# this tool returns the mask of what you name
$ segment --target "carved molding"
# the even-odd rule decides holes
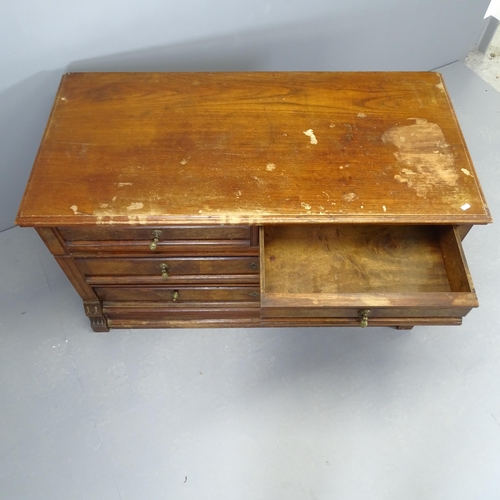
[[[84,308],[86,316],[89,317],[92,329],[96,332],[108,332],[109,329],[106,318],[103,313],[102,308],[102,303],[99,301],[84,301]]]

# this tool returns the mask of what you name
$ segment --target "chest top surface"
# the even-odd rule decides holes
[[[358,222],[411,223],[486,223],[492,220],[440,74],[420,73],[72,73],[63,77],[16,221],[19,225],[166,224],[237,224]]]

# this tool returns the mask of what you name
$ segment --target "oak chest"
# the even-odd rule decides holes
[[[15,223],[35,228],[83,299],[85,313],[96,332],[113,328],[336,325],[343,326],[393,326],[406,329],[416,325],[458,324],[478,302],[460,242],[474,224],[489,224],[491,218],[462,135],[440,75],[436,73],[76,73],[64,75]]]

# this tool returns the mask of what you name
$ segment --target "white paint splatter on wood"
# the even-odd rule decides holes
[[[70,207],[72,211],[73,211],[75,215],[81,213],[79,212],[78,211],[78,206],[74,205],[73,205]]]
[[[137,210],[142,209],[144,205],[143,204],[142,202],[133,202],[126,208],[129,210]]]
[[[366,118],[367,116],[367,114],[361,112],[357,114],[357,117],[360,118]]]
[[[272,163],[268,163],[266,167],[267,172],[268,171],[272,171],[275,170],[276,166],[276,165]]]
[[[464,211],[469,209],[470,207],[471,209],[471,205],[468,203],[467,203],[463,205],[462,204],[461,209]]]
[[[465,175],[473,177],[472,176],[472,174],[467,169],[463,168],[461,170]]]
[[[314,145],[318,144],[317,138],[316,137],[312,129],[310,129],[302,133],[310,138],[310,143]]]
[[[311,206],[310,205],[303,202],[301,202],[302,207],[306,209],[306,210],[310,210],[311,208]]]
[[[445,90],[443,83],[439,82],[441,83],[436,84],[436,87],[442,91],[444,94]]]
[[[351,202],[358,198],[358,196],[354,193],[348,193],[342,196],[343,200],[347,202]]]

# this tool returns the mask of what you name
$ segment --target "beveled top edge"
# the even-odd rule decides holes
[[[239,214],[220,214],[188,217],[170,216],[138,216],[130,218],[123,216],[110,217],[80,216],[68,216],[55,218],[49,217],[28,217],[18,216],[15,221],[16,225],[23,227],[98,226],[179,226],[192,225],[199,226],[222,225],[246,225],[257,226],[295,224],[365,224],[450,225],[466,224],[481,225],[492,223],[493,219],[489,214],[485,216],[473,214],[469,216],[465,214],[457,217],[421,215],[410,216],[406,215],[337,215],[326,216],[322,215],[288,216],[263,215],[259,216],[247,216]]]

